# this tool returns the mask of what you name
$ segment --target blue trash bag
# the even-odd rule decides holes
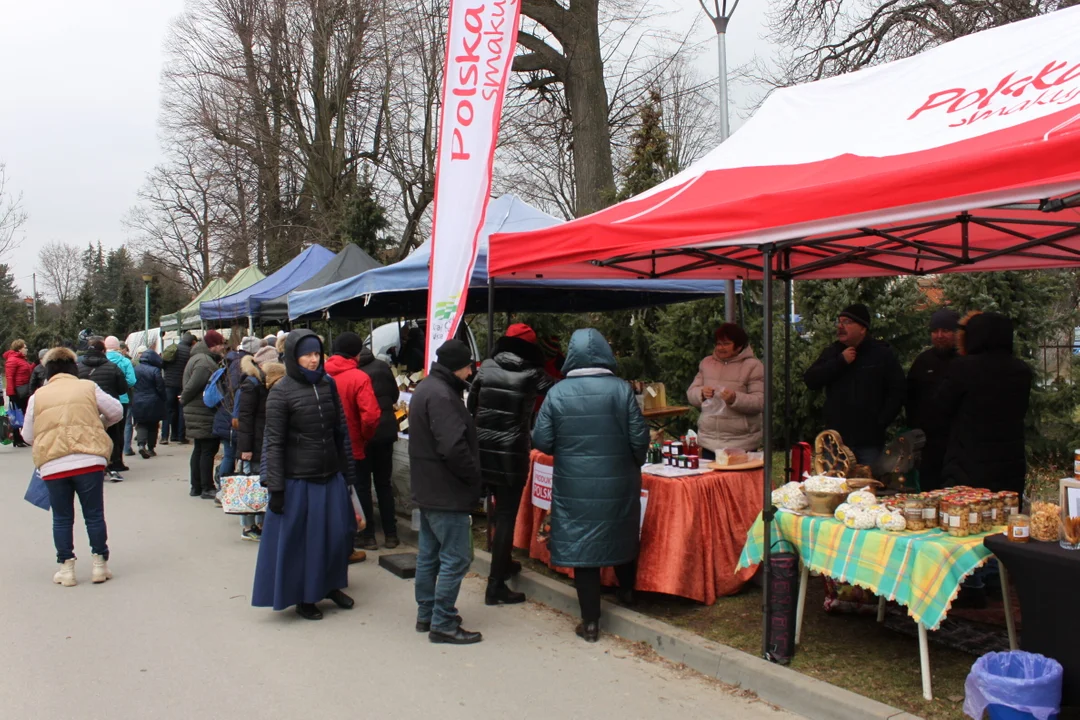
[[[1051,720],[1060,711],[1063,671],[1061,664],[1055,660],[1042,655],[1020,651],[987,653],[976,660],[966,680],[963,713],[976,720],[981,720],[989,706],[994,705],[1024,713],[1040,720]]]
[[[51,509],[51,504],[48,489],[38,470],[35,469],[33,473],[24,497],[26,501],[39,508],[48,511]]]

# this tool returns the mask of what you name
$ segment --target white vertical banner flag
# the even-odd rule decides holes
[[[515,48],[520,7],[519,0],[451,0],[438,139],[427,321],[427,369],[441,344],[454,335],[465,309],[468,287],[478,249],[478,236],[484,224],[490,192],[492,165],[504,96]]]

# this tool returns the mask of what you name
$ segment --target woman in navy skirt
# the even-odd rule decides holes
[[[286,376],[273,387],[267,398],[261,473],[270,498],[257,561],[252,599],[253,606],[283,610],[293,605],[301,616],[314,621],[324,617],[315,603],[327,598],[343,609],[353,608],[353,600],[341,590],[348,586],[348,562],[357,526],[348,489],[354,482],[346,420],[332,379],[324,373],[322,342],[310,330],[296,330],[288,334],[284,355]]]

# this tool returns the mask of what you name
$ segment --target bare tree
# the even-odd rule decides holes
[[[773,38],[784,50],[777,67],[759,68],[750,75],[778,86],[810,81],[913,55],[936,45],[976,32],[1080,4],[1078,0],[780,0],[769,15]]]
[[[55,240],[47,243],[39,250],[37,272],[41,274],[43,287],[59,305],[61,317],[65,317],[80,288],[83,274],[82,251],[79,247],[60,241]]]
[[[305,243],[331,240],[338,231],[346,197],[355,183],[358,165],[373,153],[366,145],[380,136],[370,128],[381,114],[381,103],[368,103],[366,71],[379,57],[367,43],[373,20],[372,3],[361,0],[192,0],[170,34],[166,74],[166,127],[170,133],[195,135],[217,146],[220,154],[238,153],[255,177],[254,186],[244,183],[244,196],[254,196],[256,236],[262,244],[257,255],[273,270],[295,255]],[[375,94],[383,87],[376,72]]]
[[[5,164],[0,161],[0,260],[20,244],[21,240],[16,234],[29,217],[22,205],[22,194],[15,195],[7,186],[8,181]]]
[[[175,278],[193,292],[199,292],[213,277],[221,258],[219,245],[215,241],[214,231],[220,207],[215,203],[216,188],[225,180],[216,165],[201,165],[191,154],[182,154],[171,164],[157,167],[148,177],[138,196],[140,202],[128,214],[123,222],[131,234],[137,253],[150,253],[162,265],[175,274]]]

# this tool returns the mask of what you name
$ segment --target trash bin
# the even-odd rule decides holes
[[[1063,668],[1056,660],[1037,654],[1020,651],[992,652],[979,658],[974,664],[965,682],[964,713],[975,720],[982,720],[984,714],[992,720],[1007,720],[1033,718],[1040,720],[1051,720],[1057,717],[1060,710]]]

